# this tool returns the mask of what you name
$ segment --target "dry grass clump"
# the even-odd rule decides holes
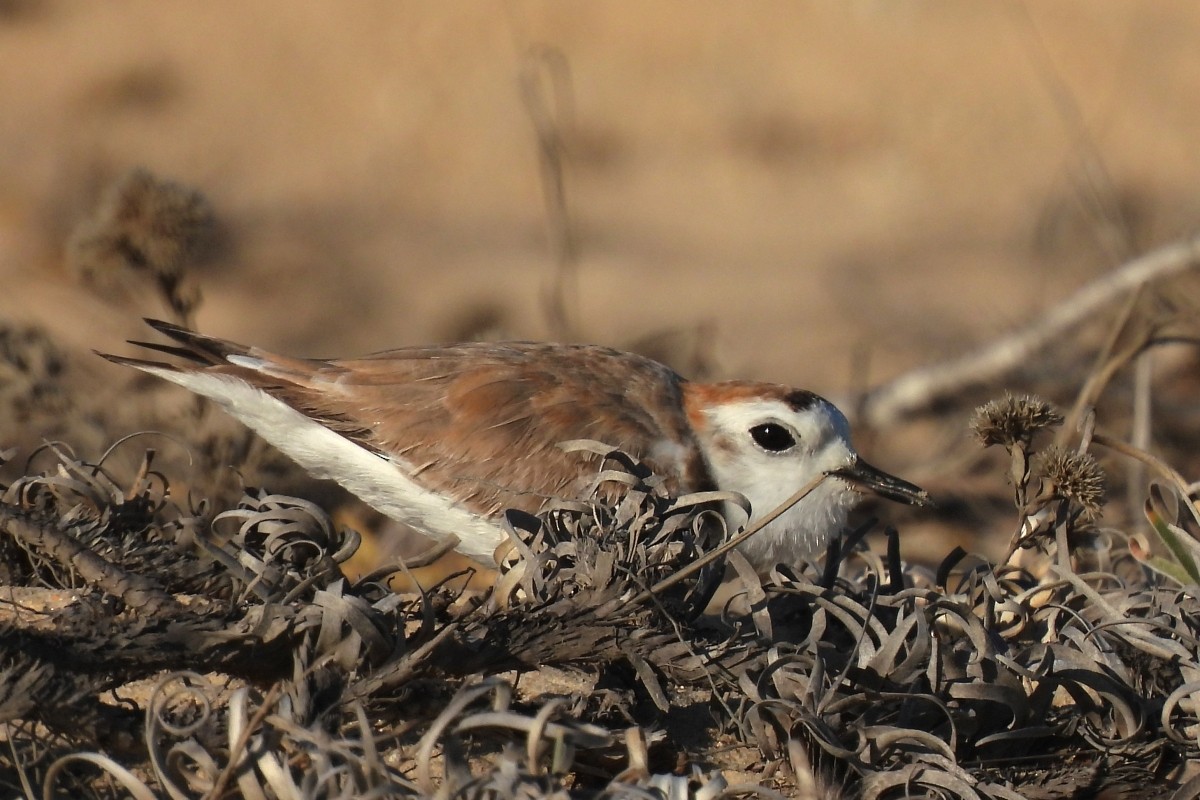
[[[32,326],[1,326],[0,331],[0,407],[4,408],[13,425],[28,425],[33,421],[67,413],[71,407],[71,397],[63,388],[61,378],[66,365],[66,359],[60,348],[41,330]]]

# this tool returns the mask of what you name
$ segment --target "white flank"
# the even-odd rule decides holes
[[[201,372],[184,372],[138,365],[143,370],[209,398],[316,477],[333,480],[383,514],[442,541],[455,534],[459,540],[456,551],[486,565],[494,565],[493,553],[505,536],[502,528],[447,498],[419,485],[407,477],[400,462],[388,460],[354,444],[344,437],[316,422],[246,382],[230,376]]]

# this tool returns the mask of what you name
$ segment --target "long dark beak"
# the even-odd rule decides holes
[[[864,493],[873,493],[885,498],[906,504],[920,506],[930,505],[932,501],[928,493],[919,487],[881,470],[864,461],[857,456],[850,465],[831,472],[833,476],[839,477],[851,484],[857,490]]]

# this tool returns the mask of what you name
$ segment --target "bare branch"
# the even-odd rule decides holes
[[[929,407],[935,402],[968,386],[993,379],[1019,366],[1030,356],[1088,319],[1094,312],[1125,294],[1153,281],[1169,278],[1200,265],[1200,234],[1167,245],[1126,263],[1099,279],[1083,287],[1063,303],[1042,314],[1027,327],[950,361],[915,369],[870,392],[863,405],[863,419],[872,426],[881,427]]]

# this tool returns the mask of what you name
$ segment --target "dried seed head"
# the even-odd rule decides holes
[[[158,287],[172,309],[187,315],[199,304],[198,287],[187,280],[187,269],[213,243],[216,226],[213,210],[204,196],[191,188],[159,178],[144,169],[133,169],[109,187],[92,215],[77,226],[67,245],[67,264],[82,282],[107,297],[118,298],[128,293],[131,286],[145,282]]]
[[[1065,449],[1057,445],[1051,445],[1037,455],[1032,472],[1050,485],[1053,495],[1077,503],[1089,518],[1094,518],[1105,501],[1105,475],[1093,456],[1088,453],[1079,453]]]
[[[1051,404],[1033,395],[1013,396],[1007,393],[1003,398],[991,401],[976,409],[971,422],[971,428],[984,446],[1000,444],[1009,449],[1018,442],[1028,445],[1037,431],[1063,423],[1063,418]]]

